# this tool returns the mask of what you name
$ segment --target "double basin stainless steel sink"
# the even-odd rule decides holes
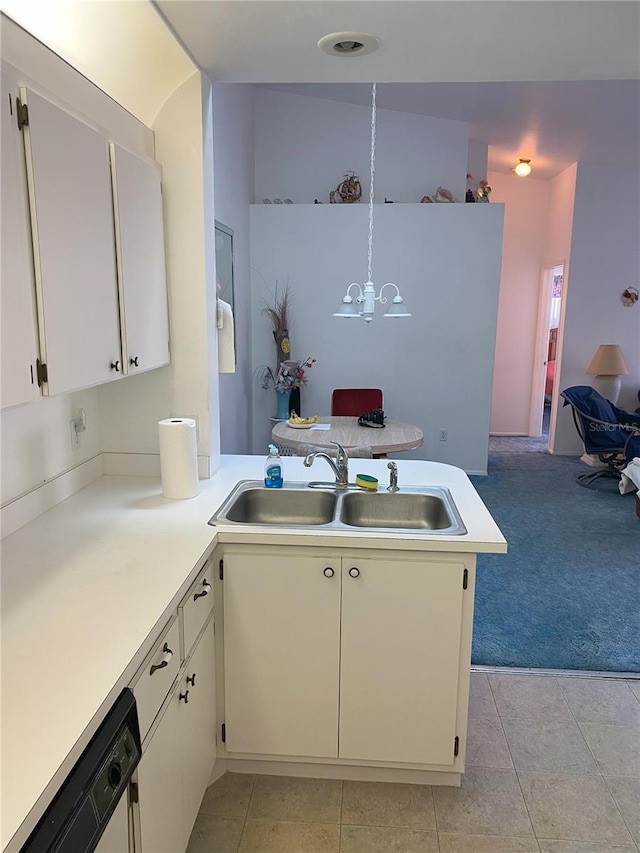
[[[375,532],[406,532],[428,534],[462,535],[467,532],[449,491],[443,487],[410,486],[393,493],[386,491],[349,490],[339,491],[327,485],[326,489],[310,488],[306,483],[288,483],[281,489],[266,488],[259,480],[240,481],[210,520],[210,525],[260,525],[268,527],[288,527],[309,529],[364,530]]]

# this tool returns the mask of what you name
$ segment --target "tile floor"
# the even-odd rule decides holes
[[[624,853],[640,851],[640,681],[501,673],[471,673],[470,721],[467,748],[467,767],[461,788],[226,774],[207,790],[186,853]]]

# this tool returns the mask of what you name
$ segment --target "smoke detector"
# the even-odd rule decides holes
[[[321,51],[333,56],[360,56],[371,53],[377,49],[379,45],[378,39],[373,35],[361,32],[346,31],[329,34],[321,38],[317,44]]]

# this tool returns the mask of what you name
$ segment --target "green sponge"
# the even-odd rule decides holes
[[[372,476],[364,474],[357,474],[355,480],[356,485],[364,489],[376,491],[378,488],[378,479]]]

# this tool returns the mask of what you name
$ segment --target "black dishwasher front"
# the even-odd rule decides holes
[[[69,774],[22,849],[20,853],[93,853],[140,759],[141,745],[135,697],[129,688],[125,688],[104,719],[99,728]]]

